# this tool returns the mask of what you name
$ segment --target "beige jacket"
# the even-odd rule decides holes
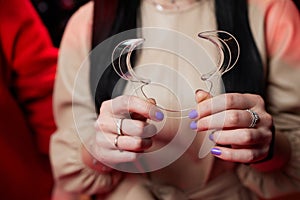
[[[265,67],[267,82],[267,108],[273,116],[276,128],[276,134],[285,134],[289,139],[292,149],[291,159],[287,166],[278,171],[264,173],[259,172],[247,165],[228,166],[224,162],[216,161],[213,156],[208,155],[204,159],[195,161],[186,154],[182,155],[177,161],[162,169],[151,173],[152,181],[140,175],[115,172],[108,174],[100,174],[84,165],[81,158],[81,147],[89,137],[95,133],[93,125],[97,117],[94,108],[93,100],[90,93],[89,80],[88,55],[91,49],[91,35],[93,3],[89,3],[81,8],[70,20],[66,29],[60,49],[59,65],[54,94],[54,108],[58,131],[52,136],[51,147],[51,158],[57,186],[71,192],[80,193],[96,194],[99,199],[154,199],[153,195],[160,199],[255,199],[259,196],[264,197],[275,197],[300,190],[300,77],[300,51],[298,51],[300,44],[300,24],[299,13],[289,0],[249,0],[249,15],[251,28]],[[213,1],[205,0],[199,2],[195,8],[190,8],[182,12],[159,12],[150,3],[144,2],[141,6],[142,14],[141,19],[142,26],[166,27],[181,32],[192,37],[195,32],[217,29],[213,9]],[[211,171],[217,168],[221,170],[218,177],[211,179]],[[191,19],[200,19],[201,29],[193,25]],[[112,179],[120,179],[120,184],[115,188],[111,187]]]

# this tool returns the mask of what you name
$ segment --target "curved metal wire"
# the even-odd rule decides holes
[[[213,89],[212,77],[221,78],[222,75],[232,69],[236,63],[239,57],[240,52],[240,48],[238,42],[234,36],[226,31],[217,30],[215,31],[207,31],[199,33],[198,36],[199,38],[204,39],[210,42],[217,48],[218,56],[217,68],[212,71],[201,76],[201,80],[206,81],[210,84],[209,91],[210,93]],[[131,39],[125,40],[119,43],[113,50],[111,59],[113,68],[118,75],[125,80],[141,84],[140,89],[142,94],[144,98],[148,99],[148,97],[144,91],[143,88],[147,85],[151,84],[151,80],[137,75],[134,70],[131,64],[131,57],[132,53],[136,48],[144,43],[145,39],[143,38],[138,38],[136,39]],[[181,113],[193,109],[191,108],[180,110],[176,110],[159,107],[163,110],[169,112],[179,112]],[[181,116],[180,118],[188,117],[186,116]],[[125,59],[125,62],[122,62],[122,59]],[[116,60],[118,66],[115,65]]]
[[[238,42],[236,38],[231,34],[225,31],[218,30],[214,31],[207,31],[199,33],[197,37],[207,40],[213,44],[218,50],[219,57],[218,60],[217,64],[216,69],[208,73],[204,74],[201,76],[201,80],[206,81],[210,84],[210,88],[209,91],[210,93],[213,89],[212,78],[221,78],[222,75],[229,71],[234,67],[238,60],[240,53],[240,47]]]
[[[233,68],[237,62],[240,54],[240,48],[238,42],[234,36],[226,31],[217,30],[215,31],[207,31],[199,33],[198,36],[201,39],[207,40],[217,48],[218,56],[217,65],[215,69],[207,73],[201,75],[201,80],[206,82],[210,84],[209,88],[209,92],[214,96],[214,91],[213,78],[219,79],[224,74]],[[138,38],[136,39],[131,39],[120,42],[114,49],[111,57],[112,65],[115,71],[119,76],[125,80],[136,83],[140,83],[139,89],[144,98],[148,99],[148,97],[144,90],[144,87],[150,84],[154,84],[151,80],[137,75],[134,70],[131,64],[131,57],[132,53],[136,48],[144,43],[145,39],[143,38]],[[207,133],[201,146],[199,150],[198,156],[200,159],[204,157],[209,153],[211,148],[215,145],[215,142],[210,140],[209,135],[214,133],[217,130],[212,130]],[[182,118],[187,117],[187,114],[182,115],[182,113],[188,113],[192,108],[185,109],[179,110],[174,110],[157,106],[161,109],[167,112],[176,113],[180,113],[180,115],[170,118]],[[116,62],[118,66],[114,63]]]
[[[144,84],[148,84],[152,81],[139,76],[134,72],[134,71],[130,61],[132,53],[138,46],[144,43],[145,39],[143,38],[139,38],[135,39],[131,39],[125,40],[119,43],[114,49],[112,53],[111,59],[112,65],[115,71],[119,76],[125,80],[133,82],[139,82]],[[123,60],[126,55],[125,60],[126,66],[123,66],[122,58]],[[116,67],[115,62],[117,59],[118,67]]]

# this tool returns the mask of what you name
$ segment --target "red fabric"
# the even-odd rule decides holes
[[[0,56],[0,150],[1,154],[0,165],[0,199],[11,199],[36,200],[50,199],[53,182],[48,154],[50,136],[55,130],[55,126],[52,109],[52,93],[55,75],[57,56],[57,49],[53,47],[51,40],[46,29],[40,20],[29,0],[0,0],[0,45],[1,49]]]

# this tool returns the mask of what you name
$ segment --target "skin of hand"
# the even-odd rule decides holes
[[[270,144],[272,140],[272,131],[273,121],[271,115],[266,112],[264,101],[259,95],[233,93],[223,94],[213,97],[208,93],[199,89],[196,93],[197,108],[194,112],[193,119],[194,120],[191,124],[191,128],[200,133],[209,130],[214,130],[210,138],[217,144],[211,151],[212,154],[219,158],[227,161],[245,163],[251,163],[263,160],[267,156],[270,149]],[[257,113],[260,119],[254,127],[249,127],[252,121],[252,115],[246,110],[249,109]]]
[[[213,133],[212,138],[216,144],[213,155],[223,160],[234,162],[247,163],[253,163],[264,159],[267,155],[270,149],[270,145],[272,138],[272,128],[273,124],[271,115],[265,111],[263,99],[259,96],[250,94],[236,94],[238,93],[224,94],[214,97],[208,93],[201,90],[196,91],[197,112],[197,116],[193,118],[193,122],[196,126],[195,130],[199,133],[209,130],[217,130]],[[161,121],[164,117],[162,112],[155,105],[155,100],[150,100],[146,101],[132,96],[121,96],[103,103],[100,109],[100,114],[95,124],[97,132],[93,145],[92,151],[93,156],[83,147],[82,155],[84,163],[94,169],[103,173],[109,172],[113,169],[106,167],[106,164],[112,165],[125,162],[134,162],[138,153],[150,148],[152,144],[152,139],[144,133],[147,125],[146,119]],[[282,167],[288,160],[290,153],[290,148],[286,137],[279,133],[276,137],[274,148],[274,158],[270,161],[251,165],[261,171],[270,171]],[[113,143],[117,135],[117,129],[116,120],[123,118],[122,129],[124,136],[119,137],[117,149]],[[252,118],[250,113],[245,109],[250,109],[256,112],[260,118],[255,127],[249,128]],[[221,120],[215,120],[221,117],[225,119]],[[96,158],[97,164],[94,163]]]
[[[126,162],[134,162],[138,154],[139,153],[151,147],[152,142],[151,136],[155,135],[152,128],[148,129],[148,123],[145,121],[148,119],[156,121],[161,121],[164,117],[163,113],[155,106],[155,101],[151,99],[147,101],[134,96],[123,95],[107,101],[103,102],[100,109],[100,113],[95,124],[96,134],[91,150],[94,157],[98,161],[96,165],[91,165],[91,155],[88,156],[86,150],[83,150],[83,157],[86,158],[84,162],[96,170],[104,172],[108,172],[111,171],[102,167],[101,163],[110,165],[110,166]],[[114,142],[117,136],[117,119],[123,119],[121,124],[122,136],[118,137],[118,147],[115,146]]]

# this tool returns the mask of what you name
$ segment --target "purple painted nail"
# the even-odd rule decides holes
[[[221,155],[221,150],[218,148],[213,148],[212,147],[211,152],[213,155],[217,155],[217,156]]]
[[[214,136],[212,132],[209,136],[209,139],[212,141],[214,141]]]
[[[155,114],[156,119],[160,121],[164,119],[164,115],[161,111],[157,111]]]
[[[193,110],[188,113],[190,114],[188,114],[190,119],[194,119],[199,116],[198,115],[198,114],[196,110]]]
[[[192,121],[190,124],[190,128],[193,130],[196,130],[197,128],[197,122],[196,121]]]

